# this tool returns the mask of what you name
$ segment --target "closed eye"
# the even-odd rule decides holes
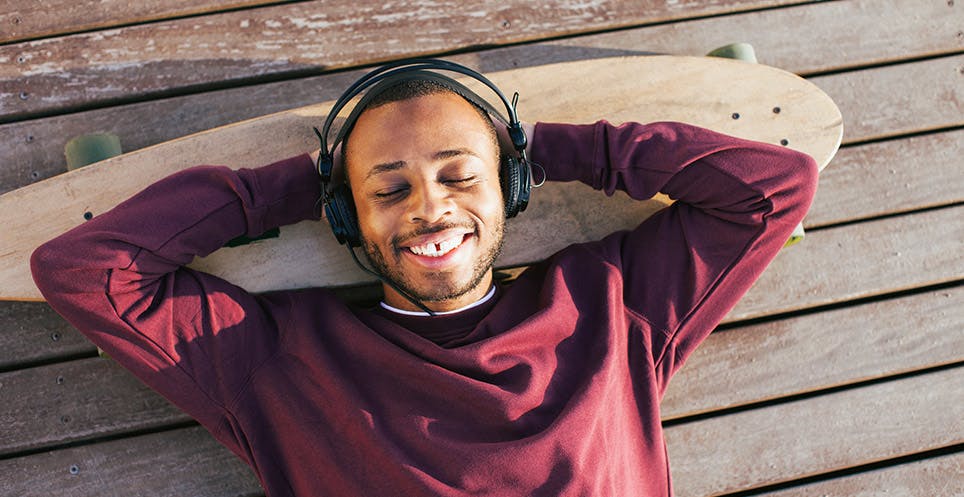
[[[443,180],[442,183],[452,185],[464,185],[472,183],[476,181],[476,176],[467,176],[458,178]]]
[[[407,187],[401,187],[399,188],[393,188],[375,192],[375,197],[382,199],[386,199],[394,197],[399,195],[406,191],[407,191]]]

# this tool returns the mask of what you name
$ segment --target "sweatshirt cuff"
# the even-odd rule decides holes
[[[593,167],[595,143],[596,124],[582,124],[541,123],[536,124],[533,134],[530,160],[542,166],[546,172],[546,179],[550,181],[580,181],[593,186]]]
[[[253,176],[253,183],[258,192],[258,198],[262,199],[262,204],[250,207],[254,212],[248,212],[248,220],[261,219],[249,225],[249,236],[257,236],[267,230],[307,220],[320,220],[320,212],[316,207],[321,194],[320,179],[314,164],[309,155],[305,153],[255,169],[245,170],[243,174]]]

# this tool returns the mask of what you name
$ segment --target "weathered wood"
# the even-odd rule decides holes
[[[778,491],[761,494],[766,497],[878,497],[883,494],[898,496],[943,497],[960,497],[964,492],[964,451],[952,454],[860,473]]]
[[[959,370],[949,370],[736,414],[670,427],[665,431],[677,495],[702,496],[755,487],[960,443],[964,421],[964,377]],[[250,495],[259,492],[248,470],[200,428],[190,428],[0,461],[5,487],[19,496],[43,496],[60,493],[73,496],[104,495],[107,481],[115,495]]]
[[[677,495],[694,496],[718,495],[861,465],[961,443],[964,439],[964,369],[957,368],[830,394],[675,426],[665,431],[674,485]]]
[[[832,161],[832,165],[820,175],[819,186],[813,205],[805,221],[808,228],[960,202],[964,200],[964,171],[961,160],[964,155],[964,130],[944,132],[841,149]]]
[[[256,78],[273,77],[356,66],[387,60],[495,44],[506,44],[669,20],[792,3],[792,0],[714,0],[680,3],[651,0],[603,0],[592,3],[555,2],[554,6],[522,0],[491,2],[483,0],[462,1],[362,3],[351,0],[305,2],[161,22],[0,46],[0,117],[10,119],[119,99],[142,98],[176,90],[249,81]]]
[[[957,29],[943,1],[916,5],[898,0],[889,0],[868,6],[866,1],[817,3],[805,6],[689,21],[521,46],[499,48],[450,58],[489,71],[604,56],[634,54],[641,50],[696,55],[735,39],[753,40],[762,62],[800,74],[825,69],[826,65],[845,57],[850,65],[891,60],[961,49],[952,31]],[[0,193],[64,172],[63,146],[69,138],[83,133],[106,131],[120,136],[124,149],[130,151],[225,124],[336,98],[362,72],[354,71],[164,99],[4,125],[0,125]],[[928,99],[918,91],[907,94],[884,95],[885,101],[860,100],[860,94],[849,94],[858,100],[847,105],[850,112],[873,113],[859,106],[898,106],[901,98]],[[897,79],[923,89],[934,83],[923,79],[911,63]],[[919,129],[947,126],[946,121],[931,122],[932,112],[912,114]],[[853,32],[852,22],[863,32],[876,33],[871,39],[847,35]],[[846,141],[862,139],[846,127]],[[520,111],[525,118],[527,95],[523,95]],[[833,77],[845,80],[839,85],[847,85],[848,73]],[[903,22],[881,22],[878,16]],[[777,26],[781,28],[761,30],[759,26]],[[885,133],[888,122],[878,122]],[[905,9],[914,9],[913,15],[906,15]]]
[[[84,446],[0,461],[0,475],[4,495],[23,497],[47,497],[51,496],[96,497],[148,496],[155,497],[242,497],[264,495],[255,477],[247,466],[217,442],[202,428],[194,427],[160,433]]]
[[[154,430],[177,423],[191,422],[191,418],[149,389],[132,375],[110,360],[90,358],[0,374],[0,392],[4,398],[17,400],[0,404],[0,423],[4,428],[0,433],[0,456],[18,452],[31,451],[69,443],[125,433]]]
[[[672,380],[661,404],[663,419],[671,419],[876,379],[931,367],[964,361],[964,286],[947,289],[727,330],[712,334],[699,348]]]
[[[127,0],[102,0],[95,2],[79,2],[67,0],[46,0],[42,2],[25,2],[21,0],[1,0],[0,5],[0,43],[8,43],[28,39],[46,37],[166,19],[249,6],[274,3],[270,0],[141,0],[134,2]]]
[[[914,78],[908,78],[903,66],[889,66],[848,73],[848,77],[830,76],[815,77],[810,79],[829,94],[840,107],[845,120],[845,142],[850,143],[859,140],[879,139],[940,128],[964,125],[964,54],[913,63]],[[930,127],[921,127],[920,115],[927,115]]]
[[[782,251],[767,270],[724,321],[728,322],[803,309],[957,280],[964,278],[964,256],[960,249],[964,234],[964,207],[952,207],[943,209],[807,233],[807,241]]]
[[[801,75],[842,70],[960,52],[964,47],[964,37],[960,22],[964,9],[959,3],[942,0],[849,0],[842,2],[821,2],[721,17],[715,17],[564,39],[504,52],[517,64],[527,64],[532,56],[539,57],[554,53],[567,56],[596,57],[599,52],[636,52],[643,50],[661,53],[704,54],[715,48],[738,41],[751,43],[760,63],[776,66]]]
[[[78,332],[44,303],[0,302],[0,370],[8,370],[39,361],[47,361],[58,357],[94,354],[95,347]]]

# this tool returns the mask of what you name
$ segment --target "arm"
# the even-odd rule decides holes
[[[651,344],[654,363],[663,386],[688,356],[747,291],[777,253],[806,213],[816,188],[817,166],[809,156],[781,147],[743,140],[680,123],[628,124],[617,127],[601,122],[592,125],[576,126],[541,124],[536,127],[532,158],[544,166],[551,181],[581,181],[608,194],[621,189],[636,199],[648,199],[660,191],[678,201],[629,232],[616,233],[586,248],[622,272],[625,307],[651,324]]]
[[[209,254],[240,235],[257,236],[266,230],[312,217],[319,190],[317,175],[306,154],[258,169],[234,171],[224,167],[199,167],[179,172],[154,184],[124,203],[36,249],[31,261],[35,281],[50,305],[109,355],[214,432],[226,421],[228,404],[250,373],[276,349],[277,327],[266,310],[270,307],[262,300],[218,278],[182,267],[195,257]],[[221,440],[238,452],[230,440]]]

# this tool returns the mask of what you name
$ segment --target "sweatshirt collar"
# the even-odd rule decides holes
[[[496,288],[494,284],[487,293],[487,294],[475,302],[454,310],[435,312],[436,316],[450,315],[459,313],[479,306],[485,303],[494,296]],[[430,315],[423,311],[412,311],[400,309],[381,301],[380,306],[385,309],[398,314],[409,316],[418,316],[429,317]]]

